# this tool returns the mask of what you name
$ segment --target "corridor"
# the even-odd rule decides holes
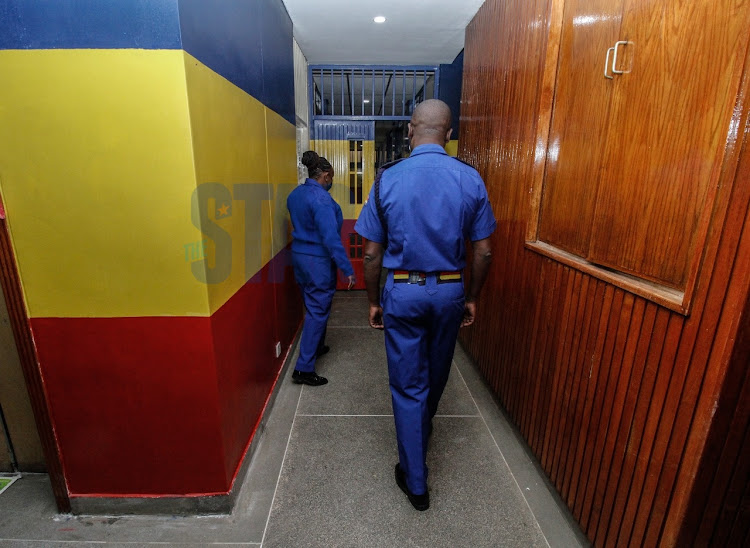
[[[259,440],[232,515],[194,517],[164,516],[58,516],[46,476],[26,475],[0,496],[0,545],[4,547],[104,545],[110,547],[155,546],[372,547],[574,547],[588,544],[544,478],[516,431],[510,426],[465,353],[458,346],[451,376],[439,408],[429,454],[431,509],[416,513],[395,483],[392,470],[397,458],[382,334],[367,327],[365,292],[337,293],[326,339],[332,351],[319,360],[317,370],[331,381],[326,386],[313,388],[293,384],[290,379],[295,354],[287,359]]]

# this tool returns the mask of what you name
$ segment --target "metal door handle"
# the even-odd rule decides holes
[[[614,50],[614,56],[612,64],[612,72],[618,74],[626,74],[632,72],[629,70],[627,71],[617,70],[616,65],[617,67],[618,46],[623,45],[633,45],[633,42],[627,41],[617,41],[613,48]]]
[[[605,62],[604,74],[605,78],[612,79],[613,79],[613,76],[607,74],[607,72],[609,65],[610,56],[611,52],[616,48],[614,47],[610,47],[607,51]]]

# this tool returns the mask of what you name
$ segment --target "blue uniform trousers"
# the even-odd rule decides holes
[[[299,355],[295,369],[304,372],[315,372],[315,363],[318,350],[324,344],[326,329],[336,285],[336,265],[330,257],[321,257],[297,253],[292,253],[292,260],[296,280],[302,292],[306,313],[300,343]]]
[[[427,492],[427,467],[426,462],[428,435],[431,422],[448,379],[458,333],[464,312],[464,283],[437,283],[435,275],[428,274],[425,285],[393,282],[393,273],[389,272],[382,296],[383,318],[385,330],[385,342],[400,465],[405,474],[408,489],[416,495]]]

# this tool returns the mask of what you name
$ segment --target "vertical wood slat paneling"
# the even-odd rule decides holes
[[[566,390],[571,369],[570,358],[577,339],[576,320],[580,315],[583,278],[580,272],[573,272],[573,284],[569,293],[566,297],[570,305],[567,316],[562,319],[570,334],[564,337],[564,342],[562,346],[562,352],[557,352],[561,359],[555,373],[559,374],[555,387],[548,424],[554,428],[549,434],[548,462],[550,463],[550,478],[554,484],[557,479],[556,474],[558,454],[556,450],[561,432],[564,427],[564,416],[563,411],[565,403]]]
[[[580,372],[583,368],[583,361],[580,356],[581,347],[587,344],[586,338],[589,333],[587,322],[591,317],[591,309],[596,295],[594,291],[588,292],[589,283],[596,284],[596,280],[592,279],[587,276],[582,276],[583,280],[581,286],[578,313],[576,317],[576,325],[582,326],[577,332],[577,341],[572,345],[566,385],[564,392],[565,398],[560,409],[561,425],[555,445],[554,460],[556,464],[550,476],[558,491],[562,491],[563,484],[566,468],[569,462],[564,456],[568,451],[572,434],[572,427],[575,420],[575,412],[578,408],[578,399],[581,382]]]
[[[609,373],[604,392],[599,425],[595,438],[589,481],[586,488],[581,523],[588,534],[598,523],[600,506],[598,501],[603,488],[603,484],[606,480],[606,468],[602,474],[605,458],[605,448],[612,418],[618,411],[614,404],[617,387],[620,379],[620,372],[628,341],[627,337],[630,327],[635,299],[631,294],[624,294],[617,331],[614,337],[611,356],[604,355],[609,359]],[[593,521],[594,527],[590,527]]]
[[[689,435],[705,427],[698,417],[710,417],[710,408],[699,403],[710,359],[714,359],[718,324],[731,316],[726,301],[727,289],[741,274],[712,265],[732,260],[742,228],[739,215],[722,222],[734,179],[723,175],[704,262],[704,271],[699,277],[690,317],[686,317],[524,248],[524,238],[529,232],[529,186],[536,172],[535,151],[546,144],[535,141],[543,132],[536,124],[546,116],[538,111],[543,85],[549,16],[560,10],[560,0],[518,2],[487,0],[467,30],[459,156],[476,166],[485,180],[499,225],[492,241],[497,256],[481,298],[475,326],[463,331],[460,338],[589,538],[598,546],[680,545],[665,533],[678,510],[671,505],[684,489],[689,492],[691,455],[684,455]],[[748,466],[735,465],[736,453],[746,446],[750,433],[736,425],[730,455],[722,455],[722,463],[732,461],[731,473],[716,479],[714,499],[725,506],[699,530],[702,539],[716,538],[720,523],[724,541],[742,539],[750,534],[735,510],[747,501]],[[733,207],[739,212],[747,210],[748,197]],[[720,236],[731,231],[734,239]]]
[[[739,507],[743,497],[748,495],[750,475],[750,461],[740,457],[750,454],[750,371],[745,360],[750,350],[750,298],[745,303],[743,327],[738,335],[734,353],[728,376],[731,381],[726,384],[722,397],[729,412],[719,414],[717,427],[712,433],[707,446],[709,450],[703,459],[702,473],[698,483],[708,494],[704,501],[695,501],[687,513],[686,525],[677,544],[689,544],[693,539],[696,545],[708,545],[712,539],[717,546],[725,545],[737,520],[733,513],[721,510]],[[750,520],[744,519],[745,535],[750,529]]]
[[[738,329],[728,366],[725,371],[711,369],[703,384],[701,398],[713,402],[712,392],[716,391],[718,400],[714,416],[714,424],[706,440],[704,451],[696,449],[696,434],[690,437],[686,450],[688,454],[700,453],[700,460],[694,459],[689,471],[697,476],[693,492],[706,494],[705,498],[681,496],[677,499],[686,508],[684,523],[678,533],[676,523],[668,522],[665,527],[665,536],[678,539],[677,543],[707,544],[709,540],[718,546],[742,543],[742,531],[734,539],[729,532],[738,523],[744,523],[744,535],[750,534],[750,521],[747,515],[750,492],[748,481],[750,472],[750,409],[750,370],[747,366],[750,349],[750,297],[745,297]],[[728,156],[739,155],[736,172],[730,174],[736,179],[731,198],[728,203],[727,225],[743,222],[745,229],[740,238],[732,269],[746,285],[750,283],[746,274],[750,267],[750,209],[746,206],[750,199],[750,114],[747,109],[737,108],[736,136],[730,136]],[[738,104],[742,105],[742,98],[750,96],[750,53],[747,58],[744,79]],[[742,301],[731,286],[726,296],[730,305],[739,306]],[[719,249],[717,261],[725,263],[724,248]],[[702,426],[700,421],[693,420],[693,431]],[[723,373],[725,378],[722,384],[715,378]],[[722,240],[731,241],[734,234],[730,233]],[[717,330],[723,335],[723,324]],[[748,290],[744,289],[739,295],[746,294]]]
[[[579,384],[575,407],[571,407],[570,411],[571,415],[568,420],[571,425],[571,433],[566,450],[562,457],[561,465],[565,466],[563,479],[555,485],[563,496],[567,497],[576,469],[576,463],[575,454],[578,442],[581,438],[581,425],[577,417],[584,417],[587,401],[588,389],[592,382],[592,374],[594,369],[591,365],[595,358],[598,339],[597,335],[598,323],[594,318],[600,318],[605,304],[604,300],[606,285],[597,280],[595,290],[590,293],[593,297],[592,304],[592,309],[586,311],[586,320],[589,324],[584,326],[586,330],[586,343],[581,354],[576,361],[579,371]]]
[[[596,534],[596,543],[604,546],[608,531],[611,526],[617,527],[619,519],[613,512],[614,501],[623,478],[623,465],[625,460],[636,404],[640,396],[641,386],[646,363],[646,358],[651,344],[657,308],[653,303],[648,303],[644,311],[639,336],[629,339],[638,341],[636,351],[628,379],[622,379],[624,386],[623,394],[625,398],[619,423],[616,427],[616,435],[611,436],[612,442],[607,453],[611,455],[610,478],[607,484],[601,515]]]
[[[615,499],[611,501],[612,511],[612,519],[608,525],[607,538],[607,545],[617,545],[619,530],[625,518],[625,507],[627,503],[629,490],[636,488],[639,483],[635,478],[635,472],[637,460],[643,439],[643,431],[637,427],[646,423],[645,418],[655,385],[657,365],[665,343],[670,315],[665,309],[657,309],[654,320],[648,354],[644,360],[638,394],[633,399],[634,407],[626,445],[621,451],[624,459],[619,480],[616,488],[612,494]]]
[[[604,291],[602,308],[597,317],[599,321],[591,323],[597,327],[595,344],[591,353],[591,359],[584,362],[584,371],[588,370],[588,380],[582,412],[576,416],[579,423],[579,433],[576,443],[574,453],[571,457],[572,473],[568,489],[564,488],[561,492],[568,505],[573,508],[578,490],[581,473],[586,442],[589,438],[589,426],[592,420],[595,391],[598,385],[601,368],[593,365],[601,359],[611,312],[614,295],[614,288],[600,282],[600,286]]]

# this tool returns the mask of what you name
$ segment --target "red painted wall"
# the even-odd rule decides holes
[[[71,496],[205,495],[228,492],[257,425],[302,317],[302,303],[288,261],[288,250],[284,250],[211,317],[87,318],[33,318],[31,322],[51,412]],[[276,359],[272,341],[281,341],[282,355]]]
[[[354,227],[357,219],[345,219],[343,223],[341,234],[342,243],[351,261],[356,279],[356,285],[351,289],[365,290],[363,262],[363,258],[351,258],[349,253],[350,247],[350,240],[349,235],[355,232]],[[348,287],[348,281],[339,270],[338,272],[337,290],[346,290]]]

